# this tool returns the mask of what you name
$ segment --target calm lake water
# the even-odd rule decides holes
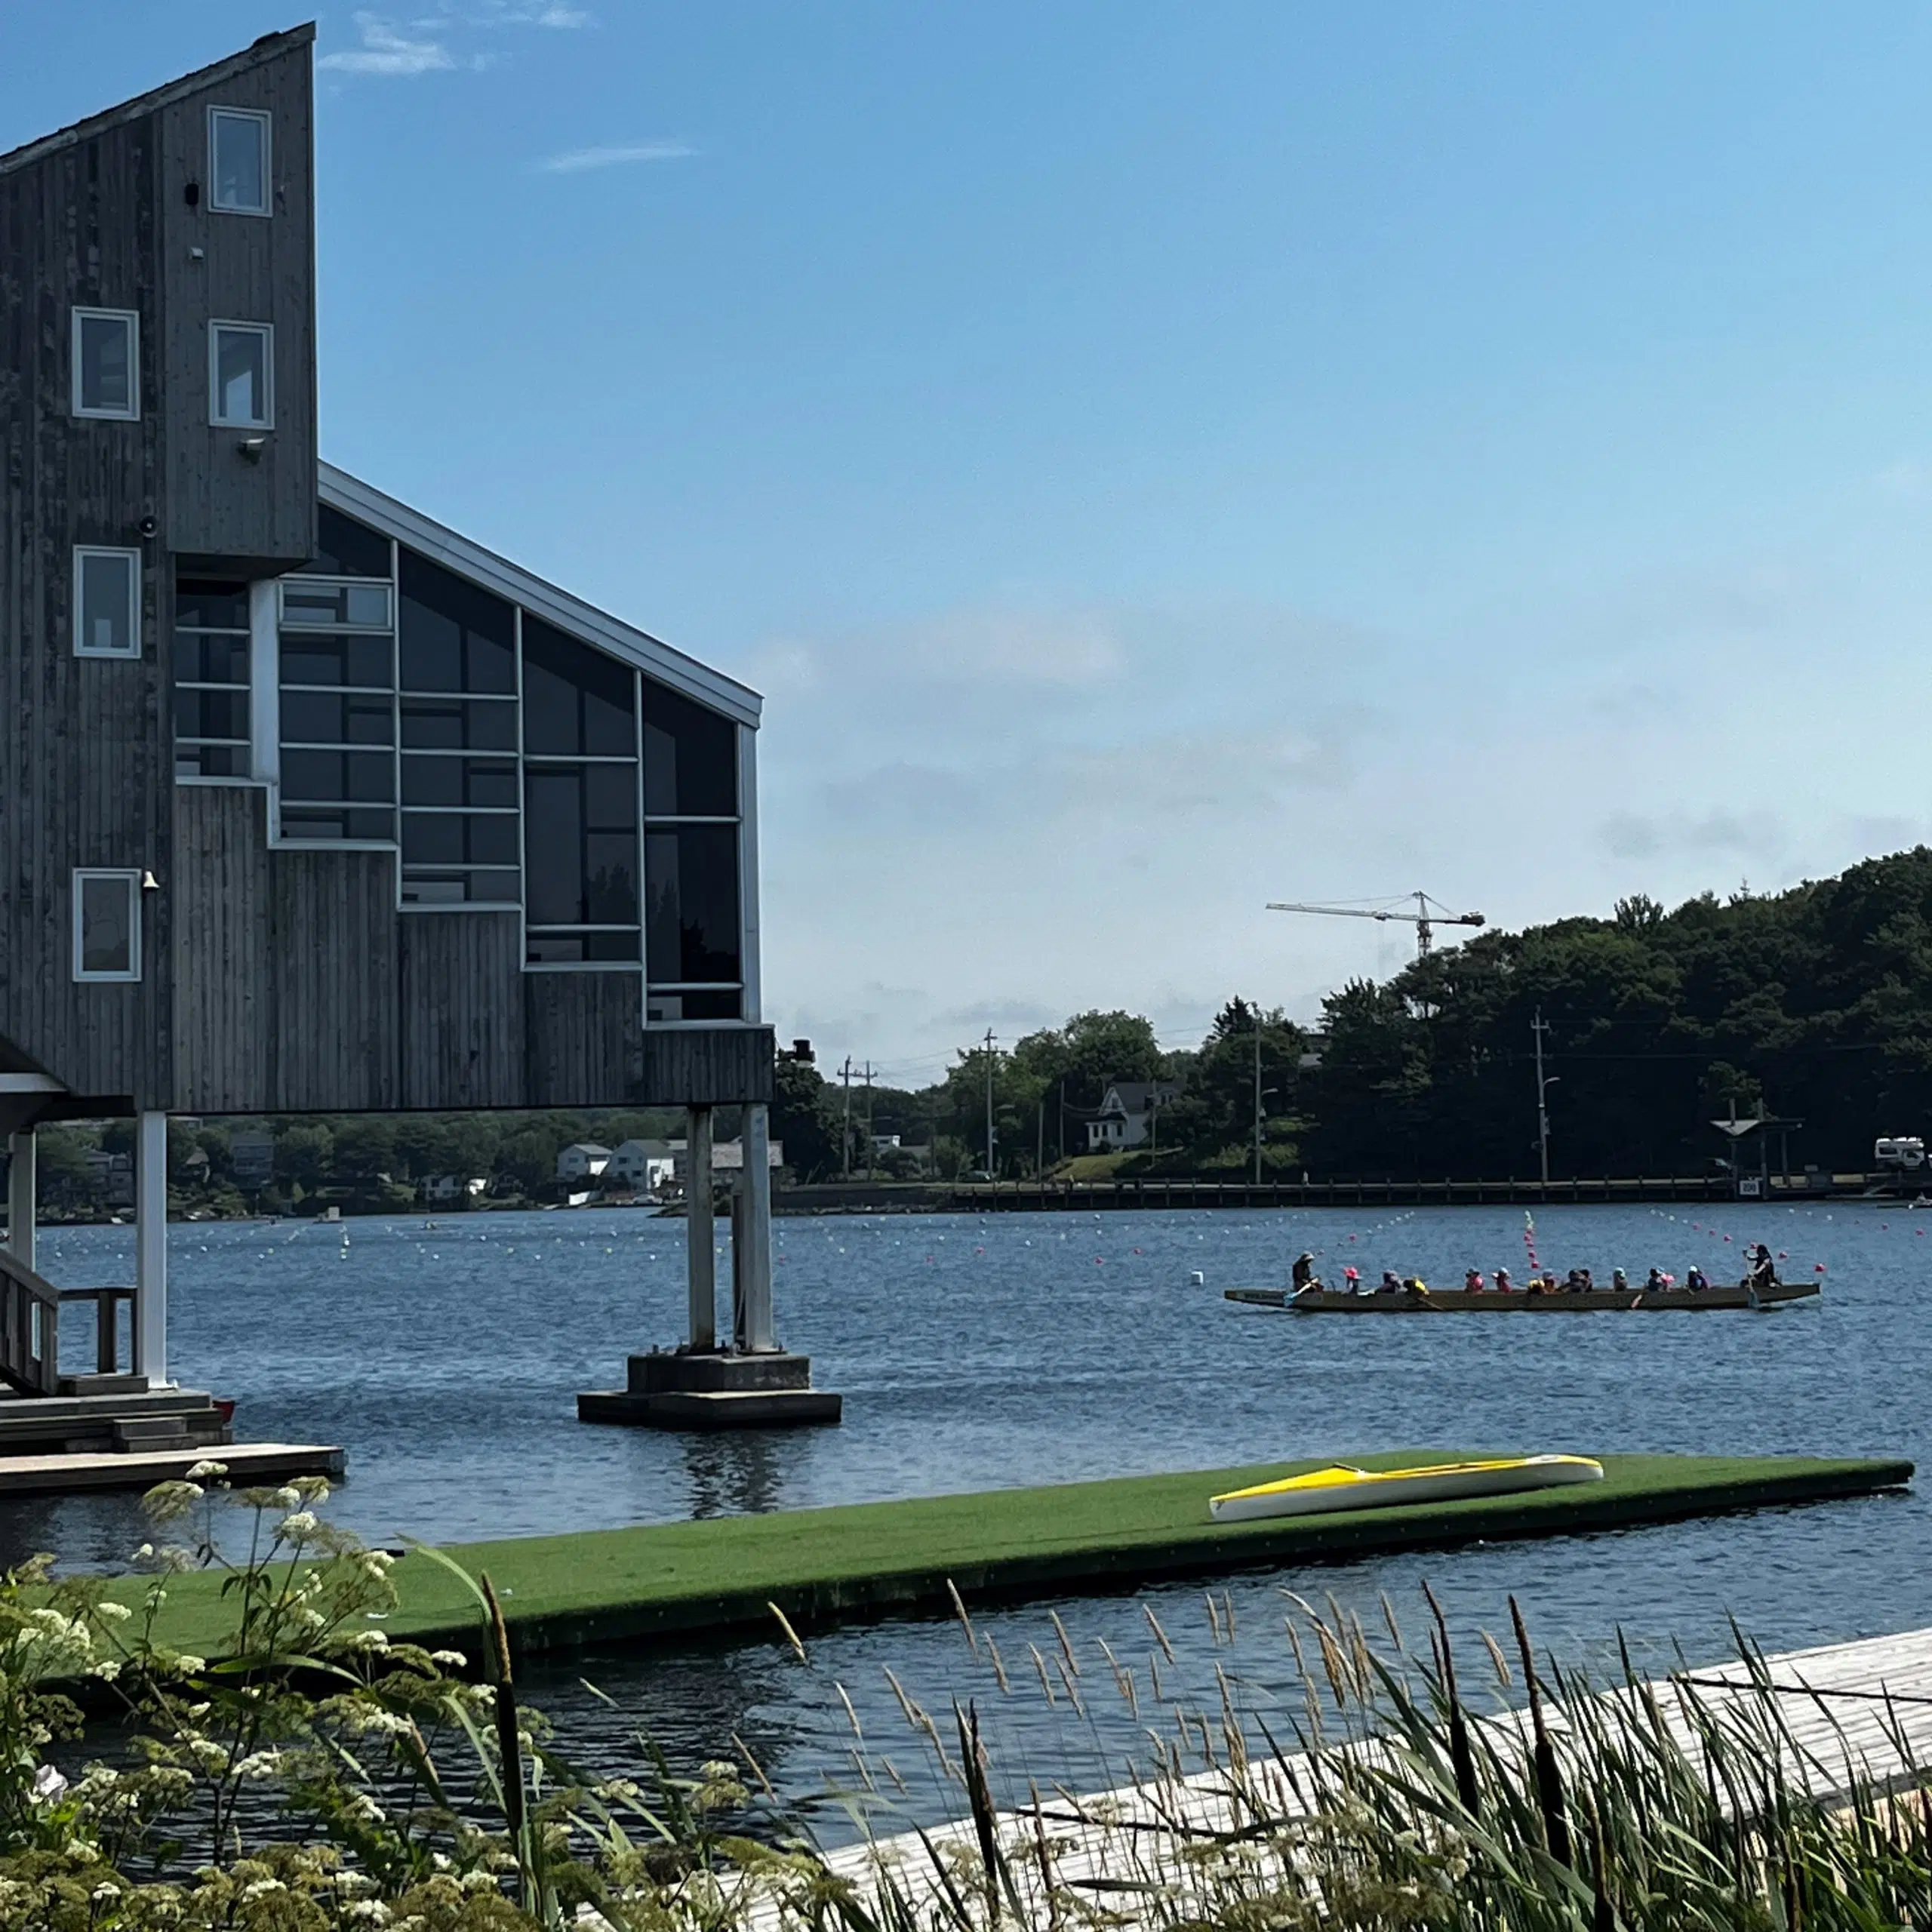
[[[1546,1263],[1736,1275],[1745,1241],[1767,1238],[1792,1276],[1826,1269],[1823,1301],[1764,1316],[1733,1314],[1458,1322],[1298,1320],[1224,1303],[1223,1287],[1278,1282],[1300,1247],[1374,1278],[1386,1266],[1440,1283],[1525,1258],[1519,1209],[788,1219],[774,1227],[779,1331],[847,1401],[841,1429],[705,1439],[577,1425],[576,1391],[619,1383],[626,1351],[678,1338],[684,1297],[684,1224],[622,1211],[173,1229],[171,1363],[179,1380],[238,1399],[241,1435],[343,1444],[350,1472],[333,1512],[371,1540],[457,1540],[1414,1445],[1547,1450],[1924,1454],[1932,1447],[1932,1216],[1841,1203],[1829,1207],[1546,1209],[1536,1226]],[[872,1748],[894,1758],[914,1816],[950,1810],[883,1675],[885,1666],[945,1724],[952,1696],[979,1699],[1003,1781],[1110,1782],[1145,1744],[1152,1606],[1179,1653],[1161,1671],[1168,1700],[1214,1707],[1218,1663],[1245,1707],[1299,1709],[1299,1679],[1281,1633],[1284,1585],[1375,1617],[1384,1591],[1413,1626],[1426,1576],[1466,1632],[1503,1629],[1514,1592],[1542,1641],[1571,1658],[1608,1660],[1620,1626],[1644,1660],[1723,1653],[1731,1614],[1768,1649],[1932,1623],[1931,1505],[1915,1494],[1549,1542],[1482,1546],[1232,1580],[1235,1637],[1215,1641],[1196,1587],[1055,1604],[1086,1665],[1081,1711],[1045,1701],[1027,1646],[1057,1647],[1046,1604],[981,1618],[1011,1666],[1008,1697],[949,1623],[897,1622],[820,1636],[804,1667],[779,1642],[585,1664],[615,1708],[587,1694],[575,1668],[544,1672],[531,1693],[590,1761],[634,1759],[629,1734],[645,1727],[687,1762],[742,1734],[787,1795],[822,1789],[851,1740],[835,1683],[850,1694]],[[51,1548],[75,1562],[118,1562],[144,1535],[131,1500],[86,1498],[0,1507],[7,1552]],[[62,1286],[131,1278],[131,1229],[46,1232],[41,1266]],[[1137,1718],[1100,1658],[1100,1639],[1141,1673]]]

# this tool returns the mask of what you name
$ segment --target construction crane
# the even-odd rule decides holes
[[[1395,909],[1389,902],[1317,904],[1270,902],[1266,909],[1279,912],[1363,918],[1383,922],[1392,921],[1413,924],[1416,927],[1419,957],[1427,957],[1432,949],[1433,926],[1439,924],[1481,928],[1487,923],[1481,912],[1452,913],[1447,906],[1420,891],[1398,896],[1414,900],[1416,909],[1413,912]]]

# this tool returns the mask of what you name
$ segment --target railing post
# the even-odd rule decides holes
[[[776,1349],[772,1303],[771,1208],[769,1109],[764,1103],[751,1103],[744,1109],[742,1130],[746,1263],[742,1280],[743,1299],[738,1331],[738,1346],[751,1352],[769,1352]]]

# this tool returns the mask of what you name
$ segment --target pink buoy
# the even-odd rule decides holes
[[[1814,1264],[1814,1272],[1826,1272],[1826,1265],[1821,1262]]]

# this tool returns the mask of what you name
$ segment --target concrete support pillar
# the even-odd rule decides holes
[[[738,1331],[740,1347],[752,1353],[776,1351],[772,1306],[771,1203],[769,1113],[765,1104],[746,1106],[742,1130],[744,1263],[737,1280],[742,1281]]]
[[[132,1365],[134,1373],[146,1378],[150,1387],[168,1386],[166,1336],[168,1306],[167,1252],[167,1186],[168,1118],[164,1112],[148,1112],[138,1116],[135,1162],[136,1226],[136,1268]]]
[[[740,1354],[747,1349],[746,1265],[749,1248],[747,1234],[748,1215],[746,1191],[742,1177],[731,1189],[731,1199],[732,1323],[732,1348]]]
[[[710,1351],[715,1348],[715,1294],[712,1194],[712,1109],[707,1106],[687,1109],[686,1198],[689,1313],[688,1346],[694,1350]]]
[[[8,1249],[14,1259],[30,1269],[36,1267],[37,1211],[37,1145],[35,1130],[29,1128],[9,1137]]]

